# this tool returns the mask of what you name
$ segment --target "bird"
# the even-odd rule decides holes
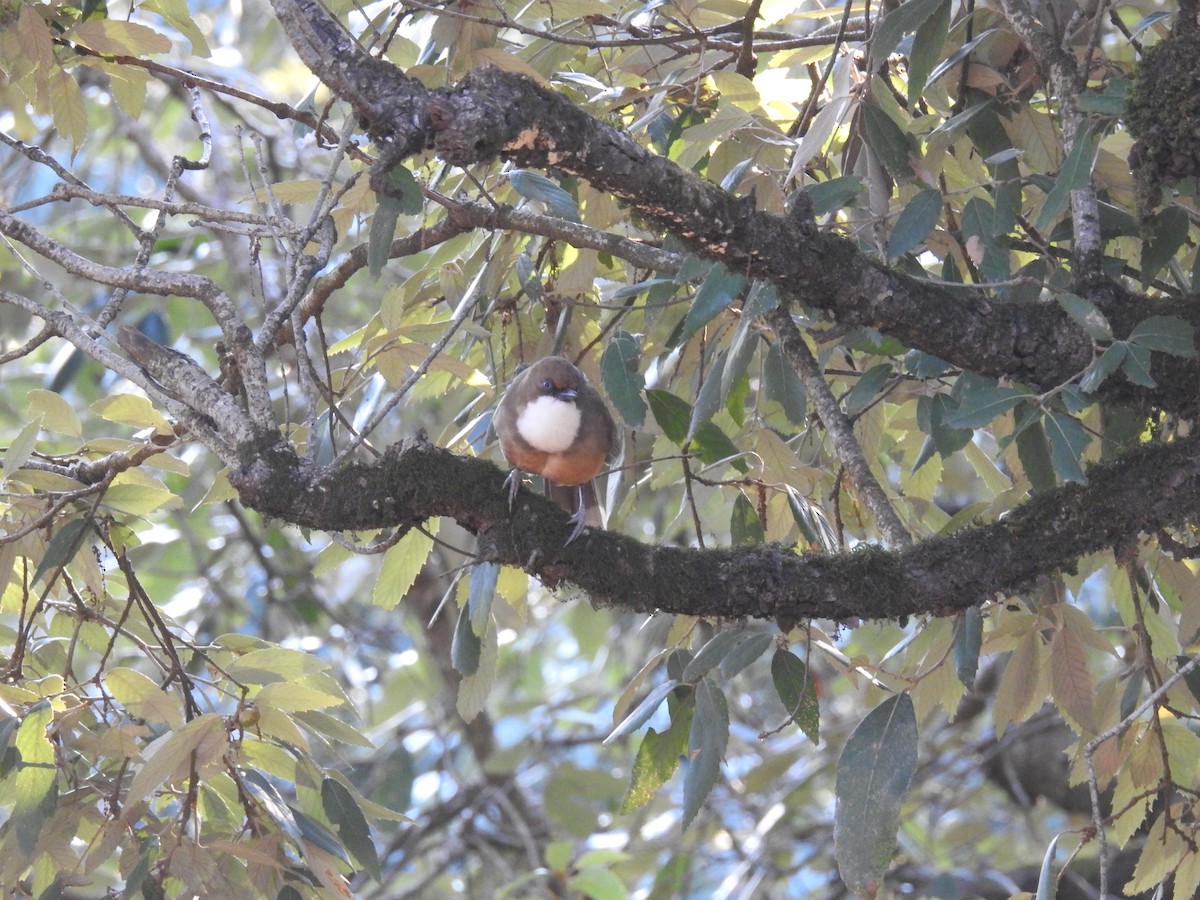
[[[523,471],[544,477],[549,494],[573,515],[574,529],[565,544],[570,544],[589,526],[600,527],[603,523],[592,479],[619,450],[618,428],[604,400],[580,369],[561,356],[549,356],[540,359],[517,374],[501,398],[492,420],[504,458],[513,467],[506,481],[511,512]],[[566,492],[554,488],[576,488]]]

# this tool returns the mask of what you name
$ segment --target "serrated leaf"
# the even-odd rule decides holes
[[[436,534],[438,522],[431,519],[424,532],[413,528],[393,546],[386,551],[373,591],[372,599],[375,604],[389,610],[393,608],[411,588],[434,546],[432,535]]]
[[[779,343],[771,343],[763,364],[764,387],[767,399],[779,402],[788,420],[797,425],[804,425],[807,415],[807,396],[805,388],[794,368],[787,360]]]
[[[1156,383],[1151,374],[1151,353],[1149,349],[1133,344],[1126,344],[1126,353],[1121,367],[1131,382],[1148,387],[1155,387]]]
[[[147,26],[118,19],[102,18],[92,18],[69,29],[65,36],[102,55],[111,56],[142,56],[155,53],[168,53],[172,47],[170,40]]]
[[[536,172],[517,169],[510,173],[510,181],[514,189],[523,197],[544,203],[550,211],[559,217],[574,222],[580,222],[578,206],[572,196],[554,180]]]
[[[916,768],[918,743],[917,724],[911,698],[905,693],[887,699],[867,715],[850,736],[838,760],[836,772],[835,854],[841,878],[852,892],[868,896],[881,881],[894,852],[902,802]]]
[[[1076,136],[1075,142],[1056,178],[1053,185],[1042,206],[1035,224],[1036,229],[1044,231],[1049,228],[1069,206],[1071,190],[1082,189],[1088,185],[1095,157],[1095,137],[1090,131],[1080,130]]]
[[[765,539],[765,532],[757,511],[745,494],[738,492],[731,511],[730,532],[731,546],[754,546],[762,544]]]
[[[1057,630],[1050,644],[1050,654],[1052,686],[1054,699],[1067,718],[1088,733],[1094,734],[1096,730],[1094,711],[1095,684],[1087,665],[1087,655],[1085,645],[1067,623]]]
[[[210,738],[223,740],[225,733],[224,717],[215,713],[207,713],[199,716],[176,731],[168,733],[153,742],[142,754],[145,761],[129,783],[122,812],[123,821],[138,814],[140,803],[183,766],[188,765],[193,753],[203,741]]]
[[[650,719],[662,703],[681,682],[676,679],[668,679],[651,690],[645,699],[634,708],[613,730],[605,739],[603,743],[608,744],[638,729]]]
[[[681,757],[687,748],[688,733],[692,717],[690,707],[681,707],[674,715],[668,729],[661,733],[649,728],[640,745],[631,772],[631,781],[621,808],[623,814],[633,811],[646,803],[661,786],[669,780],[677,768]]]
[[[956,673],[961,683],[970,691],[974,690],[982,641],[983,617],[978,606],[972,606],[965,610],[961,615],[958,627],[955,634],[953,649]]]
[[[1028,398],[1028,394],[1018,390],[989,383],[983,379],[978,379],[970,388],[963,391],[957,396],[958,408],[945,417],[944,425],[949,428],[975,429],[984,427],[1000,416],[1005,414],[1023,400]]]
[[[1093,361],[1085,371],[1079,383],[1080,389],[1086,393],[1094,393],[1105,380],[1121,366],[1128,352],[1126,342],[1118,341],[1112,344],[1097,358]]]
[[[634,428],[640,428],[644,423],[648,406],[642,396],[645,385],[644,379],[639,369],[640,347],[636,337],[622,330],[617,330],[602,354],[600,366],[602,381],[607,395],[617,409],[625,423]]]
[[[377,854],[368,823],[355,797],[345,786],[332,778],[326,777],[322,782],[321,791],[322,807],[331,824],[337,829],[338,835],[345,847],[362,868],[378,882],[382,878]]]
[[[55,126],[61,134],[71,139],[74,149],[78,150],[86,138],[87,132],[88,118],[86,109],[78,82],[64,68],[54,67],[49,72],[48,83],[50,107]]]
[[[1139,347],[1190,359],[1196,355],[1193,326],[1179,317],[1169,316],[1153,316],[1144,320],[1134,327],[1128,337],[1128,342]]]
[[[940,216],[942,207],[942,197],[940,191],[932,189],[924,189],[916,194],[908,203],[898,216],[889,239],[887,253],[888,259],[894,259],[919,245],[934,228]]]
[[[731,272],[722,265],[718,264],[712,267],[694,296],[684,321],[679,340],[681,344],[695,334],[729,306],[741,294],[746,282],[742,275]]]
[[[264,685],[279,682],[289,682],[310,675],[326,671],[329,665],[309,653],[289,648],[270,646],[245,652],[227,665],[224,670],[229,677],[240,683]]]
[[[1047,411],[1042,424],[1049,444],[1051,460],[1055,471],[1062,480],[1081,482],[1086,481],[1081,462],[1083,452],[1090,442],[1090,437],[1079,421],[1068,414],[1055,411]]]
[[[780,647],[773,656],[771,666],[772,678],[776,691],[790,718],[815,745],[819,739],[819,706],[814,684],[803,661],[789,650]]]
[[[695,705],[688,740],[688,764],[684,778],[684,792],[681,825],[685,830],[694,819],[719,777],[721,764],[729,736],[729,715],[725,697],[716,683],[709,678],[704,678],[695,687]]]
[[[471,722],[484,709],[491,690],[495,685],[498,656],[498,642],[497,629],[493,627],[488,629],[482,640],[482,649],[479,655],[477,668],[471,675],[464,677],[460,684],[456,707],[465,722]]]

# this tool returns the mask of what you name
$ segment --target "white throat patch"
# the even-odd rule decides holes
[[[557,453],[565,451],[573,444],[578,433],[581,419],[578,407],[575,403],[548,396],[541,396],[526,405],[516,421],[518,432],[530,446],[545,453]]]

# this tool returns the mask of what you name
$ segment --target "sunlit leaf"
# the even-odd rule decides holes
[[[321,785],[322,807],[329,820],[337,829],[340,839],[355,860],[377,881],[382,878],[378,857],[368,824],[361,808],[351,792],[334,778],[325,778]]]

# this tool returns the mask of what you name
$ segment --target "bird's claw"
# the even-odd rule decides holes
[[[511,513],[513,509],[516,495],[520,487],[521,481],[521,475],[519,470],[514,467],[510,472],[504,483],[507,491],[509,511]]]

